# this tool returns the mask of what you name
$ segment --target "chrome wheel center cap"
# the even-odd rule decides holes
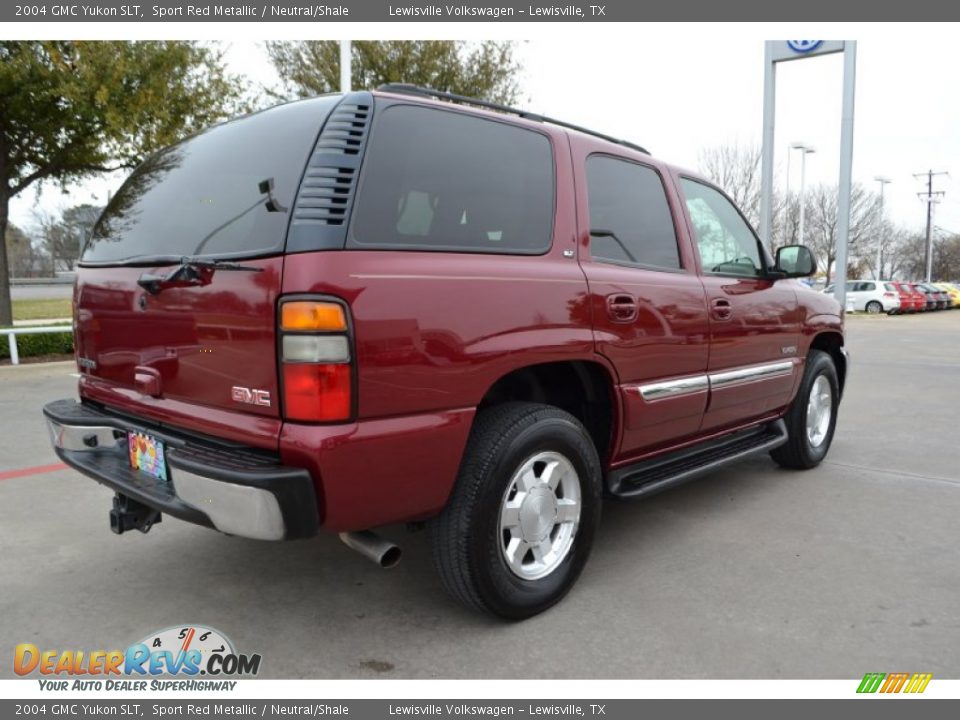
[[[520,509],[520,526],[523,539],[532,543],[539,543],[548,537],[557,521],[557,501],[553,491],[546,487],[536,487],[528,493]]]

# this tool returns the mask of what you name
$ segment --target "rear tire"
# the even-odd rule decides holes
[[[871,301],[866,304],[865,309],[867,313],[872,314],[878,314],[882,312],[883,308],[881,303],[877,301]]]
[[[817,466],[827,454],[835,431],[839,401],[839,384],[836,368],[830,354],[812,348],[807,357],[804,375],[797,393],[784,419],[788,430],[788,441],[770,452],[771,457],[782,467],[793,469],[808,469]]]
[[[444,510],[428,523],[434,563],[445,589],[464,605],[516,621],[542,612],[560,600],[574,584],[588,558],[600,516],[602,492],[602,472],[596,449],[585,427],[572,415],[552,406],[525,402],[510,402],[481,411],[476,418],[452,494]]]

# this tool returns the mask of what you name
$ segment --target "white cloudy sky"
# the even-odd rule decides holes
[[[923,186],[912,174],[930,169],[954,171],[960,178],[960,97],[950,79],[960,66],[948,28],[941,26],[731,26],[718,33],[714,26],[701,24],[560,26],[398,25],[340,26],[323,37],[398,38],[425,37],[509,37],[519,40],[524,107],[634,141],[649,148],[656,156],[686,167],[696,167],[699,149],[732,141],[760,143],[762,114],[763,39],[794,33],[806,37],[854,37],[859,41],[855,129],[854,179],[876,189],[875,175],[890,177],[885,196],[887,212],[899,223],[919,230],[925,222],[925,209],[916,196]],[[797,140],[812,144],[818,151],[807,158],[807,183],[836,183],[838,177],[842,59],[836,55],[782,64],[778,68],[777,138],[775,145],[779,184],[785,179],[787,145]],[[255,26],[203,27],[209,38],[230,36],[227,57],[230,67],[258,85],[276,81],[259,40],[265,34]],[[72,188],[69,197],[52,188],[16,199],[11,210],[14,222],[30,226],[35,206],[49,211],[86,200],[101,201],[123,178],[117,177]],[[936,211],[935,224],[952,232],[960,232],[960,181],[942,176],[935,183],[947,195]],[[172,30],[166,25],[139,37],[196,37],[196,25]],[[298,35],[297,26],[271,26],[271,37],[318,37],[316,27]],[[790,188],[799,188],[799,154],[793,154]]]

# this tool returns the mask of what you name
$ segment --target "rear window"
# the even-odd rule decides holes
[[[454,112],[404,105],[386,107],[376,118],[364,161],[357,204],[353,214],[348,245],[360,249],[402,249],[491,253],[541,254],[550,247],[554,210],[554,167],[551,144],[545,135],[513,125]]]
[[[108,263],[171,256],[249,256],[282,250],[291,208],[305,166],[322,123],[340,97],[328,97],[284,105],[210,128],[151,156],[131,174],[107,206],[84,249],[81,260],[86,263]]]
[[[884,286],[887,291],[898,291],[899,289],[892,283],[885,283]]]

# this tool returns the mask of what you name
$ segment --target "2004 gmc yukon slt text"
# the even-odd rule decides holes
[[[380,91],[320,97],[274,108],[209,129],[147,159],[113,197],[84,251],[74,294],[80,401],[54,401],[44,409],[57,453],[66,463],[116,491],[110,523],[116,532],[148,529],[166,514],[235,535],[272,540],[305,538],[325,529],[386,566],[400,551],[368,530],[387,524],[426,521],[437,569],[448,592],[469,605],[510,618],[525,618],[555,604],[575,582],[590,552],[604,496],[641,497],[748,454],[768,451],[781,466],[802,469],[818,465],[831,443],[847,366],[840,306],[791,279],[814,272],[812,255],[800,245],[781,249],[773,260],[732,202],[711,183],[656,160],[640,148],[560,123],[417,89],[393,85]]]

